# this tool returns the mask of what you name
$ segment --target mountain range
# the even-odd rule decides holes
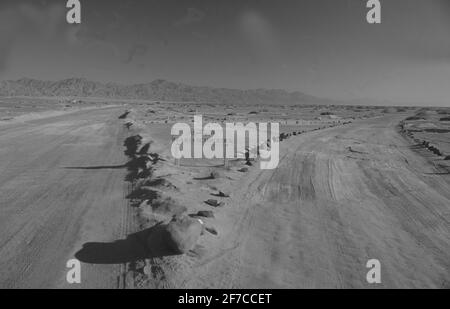
[[[113,83],[103,83],[91,81],[83,78],[73,78],[56,81],[45,81],[26,78],[15,80],[0,81],[0,96],[6,97],[17,96],[42,97],[73,97],[82,98],[91,97],[117,99],[134,99],[179,102],[213,103],[234,104],[333,104],[333,101],[309,95],[299,91],[293,92],[275,89],[259,89],[247,90],[207,87],[195,86],[158,79],[151,82],[131,85],[124,85]]]

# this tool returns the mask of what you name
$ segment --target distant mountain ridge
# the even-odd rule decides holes
[[[0,81],[0,96],[60,97],[98,97],[114,99],[133,99],[209,103],[242,104],[332,104],[332,100],[315,97],[298,91],[294,92],[290,92],[283,90],[260,89],[246,90],[193,86],[181,83],[172,82],[160,79],[147,83],[128,85],[122,85],[114,83],[103,83],[91,81],[83,78],[73,78],[56,81],[45,81],[27,78],[16,80]]]

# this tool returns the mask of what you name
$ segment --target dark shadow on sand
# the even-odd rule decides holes
[[[118,264],[138,261],[143,259],[176,255],[181,254],[170,247],[167,241],[166,231],[163,224],[159,224],[150,228],[130,235],[125,239],[108,243],[90,242],[83,245],[82,249],[75,254],[75,258],[84,263],[97,264]]]
[[[210,176],[200,177],[195,177],[192,179],[197,180],[211,180],[215,179],[215,177],[211,175]]]
[[[119,116],[118,118],[121,119],[126,119],[130,112],[128,111],[126,111],[126,112]]]
[[[435,128],[431,128],[429,129],[425,129],[424,131],[431,133],[450,133],[450,130],[448,129],[441,129]]]
[[[128,164],[121,164],[123,165],[119,165],[101,166],[88,166],[80,167],[82,166],[74,167],[64,167],[64,169],[68,169],[83,170],[92,170],[111,169],[122,169],[128,166],[126,165]]]

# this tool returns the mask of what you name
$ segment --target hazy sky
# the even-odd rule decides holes
[[[65,0],[0,1],[0,79],[12,79],[28,77],[52,80],[74,77],[85,77],[93,80],[126,83],[147,82],[160,78],[197,85],[239,88],[278,88],[303,91],[313,95],[341,99],[367,98],[412,103],[450,105],[450,0],[382,0],[382,25],[369,25],[366,21],[366,0],[157,0],[82,0],[82,25],[67,25]]]

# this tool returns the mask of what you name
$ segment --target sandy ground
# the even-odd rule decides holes
[[[32,112],[17,116],[7,121],[0,121],[0,126],[7,126],[7,125],[23,123],[35,120],[44,119],[52,117],[61,116],[73,113],[77,111],[86,111],[94,109],[100,109],[104,108],[108,109],[112,107],[118,107],[110,105],[111,106],[97,107],[98,106],[86,107],[74,108],[62,110],[52,110],[40,112]]]
[[[434,160],[434,164],[438,165],[443,170],[450,171],[450,108],[424,109],[419,110],[412,116],[405,119],[401,124],[403,135],[412,142],[418,144],[422,144],[429,152],[441,157],[440,160]]]
[[[122,237],[125,232],[122,219],[126,208],[126,202],[124,198],[124,170],[113,167],[124,163],[122,143],[126,133],[116,117],[121,111],[113,108],[78,112],[65,115],[2,126],[0,133],[0,203],[1,207],[0,226],[0,284],[1,288],[30,287],[44,288],[53,287],[67,287],[65,276],[67,270],[66,263],[86,241],[109,241]],[[78,287],[116,287],[120,265],[100,266],[83,264],[81,272],[82,276],[82,284]]]
[[[396,115],[356,122],[352,124],[313,132],[289,139],[282,144],[282,159],[278,168],[272,171],[260,171],[257,167],[233,184],[227,179],[202,184],[203,188],[186,190],[186,198],[206,197],[202,191],[213,188],[225,188],[233,194],[225,206],[215,211],[215,219],[204,219],[219,232],[218,236],[207,235],[201,241],[196,255],[175,258],[153,259],[152,266],[157,270],[153,275],[153,287],[210,288],[414,288],[420,287],[450,288],[450,179],[420,154],[420,148],[416,149],[398,134],[396,127],[403,115]],[[366,280],[368,259],[379,259],[382,269],[382,285],[369,285]]]
[[[213,180],[198,179],[211,167],[176,166],[170,159],[156,164],[153,177],[165,178],[174,188],[159,189],[184,203],[190,213],[206,209],[214,210],[214,218],[204,218],[205,224],[215,228],[219,235],[205,234],[191,254],[150,258],[145,261],[132,259],[130,252],[136,249],[136,241],[128,235],[141,229],[134,217],[136,213],[126,198],[131,189],[125,179],[123,141],[130,133],[116,117],[124,110],[112,109],[81,112],[5,126],[0,130],[0,202],[2,214],[0,221],[0,286],[5,287],[70,287],[65,283],[66,261],[74,257],[85,244],[90,243],[83,256],[81,287],[221,288],[375,288],[450,287],[450,179],[432,163],[428,153],[410,144],[396,130],[404,114],[389,115],[355,122],[291,137],[281,144],[281,160],[278,169],[261,171],[256,164],[246,173],[237,172],[238,165],[227,169],[216,168],[222,176]],[[366,280],[366,262],[370,259],[380,259],[382,270],[382,285],[369,285]],[[232,194],[223,207],[211,209],[202,202],[220,189]],[[165,145],[157,142],[150,149],[164,154],[169,143],[166,138]],[[152,125],[143,134],[146,143],[152,138]]]

